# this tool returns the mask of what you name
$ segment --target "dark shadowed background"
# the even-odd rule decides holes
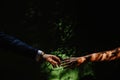
[[[71,47],[75,46],[78,52],[76,56],[82,55],[78,53],[80,52],[87,53],[95,52],[112,49],[120,46],[120,39],[119,35],[120,35],[118,19],[119,19],[118,14],[118,6],[116,2],[112,2],[86,1],[67,1],[63,0],[59,1],[58,0],[54,1],[55,0],[51,1],[43,0],[45,1],[37,0],[23,0],[25,1],[17,0],[5,0],[2,2],[1,0],[0,23],[0,31],[2,31],[6,33],[14,36],[24,41],[30,45],[34,47],[36,47],[49,53],[50,50],[53,50],[60,46],[60,41],[57,37],[59,33],[56,28],[56,25],[53,25],[60,19],[64,20],[66,24],[72,24],[74,36],[67,42],[64,45]],[[12,54],[12,52],[5,51],[1,51],[0,54],[0,60],[2,73],[5,80],[9,79],[9,78],[17,80],[39,80],[43,77],[39,77],[39,65],[35,61],[20,55],[16,54]],[[103,74],[103,76],[101,77],[112,75],[114,75],[115,70],[110,70],[114,67],[111,64],[115,64],[114,68],[117,70],[117,63],[110,63],[102,64],[100,62],[100,65],[96,64],[94,64],[98,66],[96,67],[95,68],[96,74],[99,75]],[[109,68],[107,67],[111,67],[110,68],[105,74],[104,71]],[[101,65],[103,68],[103,65],[105,69],[101,68]],[[110,66],[107,65],[109,64]]]

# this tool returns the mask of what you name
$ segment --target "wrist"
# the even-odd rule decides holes
[[[39,50],[38,50],[37,54],[41,56],[42,57],[45,53],[43,51]]]
[[[43,59],[43,55],[45,54],[43,51],[39,50],[37,52],[36,59],[37,63],[38,62],[42,59]]]

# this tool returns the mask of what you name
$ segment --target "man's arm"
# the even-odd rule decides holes
[[[2,32],[0,32],[0,48],[4,48],[5,50],[9,49],[13,51],[17,51],[17,52],[22,54],[23,55],[30,56],[38,62],[39,62],[41,58],[44,59],[49,62],[54,66],[55,66],[60,64],[60,60],[57,56],[49,54],[47,54],[44,52],[38,49],[34,48],[33,47],[18,39],[14,37],[9,35]]]
[[[9,49],[10,50],[15,51],[19,53],[21,52],[21,54],[34,58],[36,56],[38,49],[34,48],[31,46],[20,40],[19,39],[12,36],[4,33],[2,32],[0,32],[0,48],[3,48],[5,50]]]

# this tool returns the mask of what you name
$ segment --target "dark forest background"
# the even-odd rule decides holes
[[[45,1],[39,0],[4,0],[5,1],[1,1],[0,22],[0,31],[2,31],[6,33],[14,36],[24,41],[30,45],[45,51],[48,53],[55,50],[60,47],[69,49],[71,48],[75,48],[76,52],[73,56],[79,56],[95,52],[113,49],[117,47],[119,47],[120,43],[119,32],[118,13],[119,9],[118,8],[117,2],[91,1],[83,1],[79,0],[73,1],[68,1],[62,0],[60,1],[56,0],[51,1],[43,0]],[[10,54],[9,52],[5,52],[9,54],[1,54],[1,62],[2,67],[6,68],[3,74],[5,74],[8,76],[2,76],[5,78],[10,78],[18,80],[29,80],[27,79],[34,80],[40,80],[43,76],[39,76],[40,72],[39,65],[35,62],[32,60],[25,57],[14,54]],[[93,64],[93,68],[95,72],[95,76],[92,77],[101,77],[101,80],[106,79],[113,79],[114,77],[114,73],[118,73],[118,64],[119,60],[114,62],[106,63],[95,63]],[[68,36],[63,35],[67,35],[64,30],[71,30],[71,33],[68,32]],[[65,40],[60,39],[62,35]],[[6,58],[5,60],[3,59]]]

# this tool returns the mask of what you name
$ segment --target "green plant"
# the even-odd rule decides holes
[[[69,69],[64,69],[64,68],[60,66],[61,67],[58,66],[57,68],[53,68],[52,65],[51,65],[47,62],[43,64],[41,68],[45,68],[45,72],[47,72],[49,74],[47,80],[78,80],[79,76],[78,78],[78,72],[79,74],[78,69],[79,68]],[[64,53],[64,50],[61,48],[57,49],[56,51],[54,51],[50,53],[58,56],[62,59],[64,59],[69,57],[71,57],[66,54],[68,53]],[[67,52],[73,53],[73,51],[71,50],[67,50],[69,51],[65,51]]]
[[[41,69],[44,70],[42,74],[44,73],[47,77],[46,76],[47,80],[80,80],[82,76],[83,77],[87,75],[95,76],[94,75],[92,69],[92,63],[87,63],[83,65],[82,65],[79,67],[77,67],[73,69],[64,69],[64,68],[60,66],[60,67],[58,66],[57,68],[53,68],[52,65],[47,62],[46,62],[42,64]],[[72,24],[66,24],[66,22],[64,22],[61,18],[56,24],[57,28],[55,29],[59,32],[58,33],[57,35],[59,44],[57,45],[61,45],[55,50],[51,51],[51,54],[53,54],[61,58],[61,60],[72,56],[75,56],[76,51],[77,52],[75,47],[74,46],[70,48],[69,49],[66,45],[65,47],[67,41],[71,39],[73,35],[73,28]]]
[[[62,19],[59,19],[58,22],[55,23],[56,28],[57,32],[57,37],[58,45],[62,46],[62,47],[67,44],[67,41],[71,39],[73,36],[73,28],[75,27],[71,26],[74,24],[71,22],[67,22]]]

